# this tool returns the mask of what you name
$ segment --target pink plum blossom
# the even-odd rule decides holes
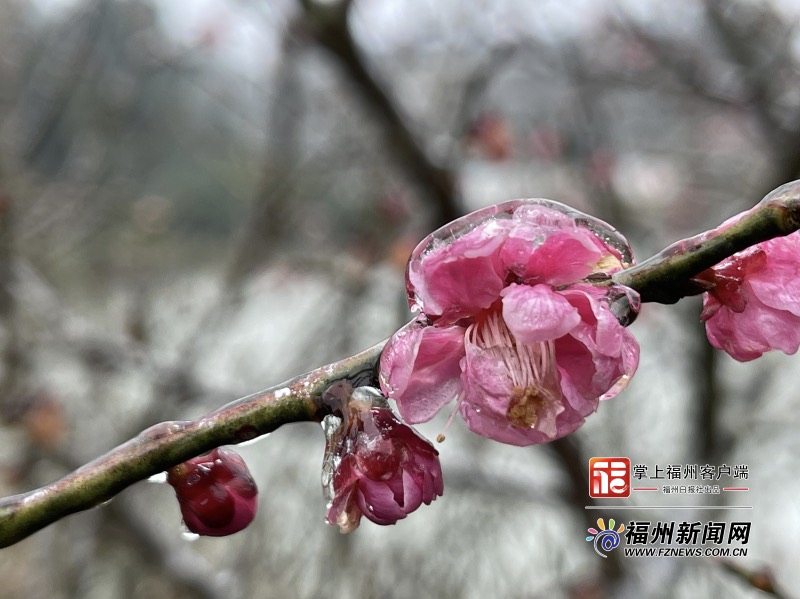
[[[352,406],[347,417],[348,423],[336,447],[337,462],[332,479],[332,488],[327,519],[330,524],[339,526],[342,532],[349,532],[357,528],[362,514],[375,523],[383,525],[394,524],[424,504],[429,504],[443,493],[443,479],[437,451],[430,443],[398,420],[389,408]]]
[[[738,361],[750,361],[773,349],[778,349],[787,354],[794,354],[800,345],[800,232],[760,243],[734,255],[702,273],[697,278],[713,286],[705,295],[701,318],[705,323],[708,339],[715,348],[723,350]],[[721,225],[725,227],[737,221],[742,216],[737,216]]]
[[[599,400],[611,398],[624,388],[638,366],[639,345],[619,320],[627,323],[638,310],[638,296],[633,290],[609,283],[609,275],[633,263],[626,241],[606,224],[549,200],[516,200],[468,215],[437,231],[419,245],[410,258],[407,280],[410,306],[420,315],[391,338],[381,357],[380,376],[383,392],[396,401],[401,416],[410,424],[429,420],[453,398],[468,427],[480,435],[515,445],[545,443],[575,431],[598,406]],[[605,286],[591,284],[603,281]]]
[[[187,461],[171,469],[168,473],[168,482],[175,490],[185,525],[191,532],[208,536],[227,536],[243,530],[253,521],[257,510],[257,487],[243,459],[235,452],[226,448],[216,448],[210,452]]]

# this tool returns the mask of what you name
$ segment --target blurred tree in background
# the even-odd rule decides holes
[[[753,205],[763,194],[800,173],[799,7],[788,0],[493,2],[362,0],[333,2],[218,0],[1,0],[0,13],[0,493],[8,495],[51,480],[161,419],[195,416],[224,402],[361,349],[391,334],[407,317],[403,287],[404,262],[419,238],[457,215],[515,197],[549,197],[606,219],[628,236],[639,259]],[[706,342],[695,299],[673,307],[649,306],[632,329],[642,344],[641,370],[629,388],[565,441],[525,449],[497,446],[454,426],[442,449],[445,497],[391,528],[366,525],[348,538],[325,526],[318,476],[324,439],[314,424],[287,427],[243,451],[262,490],[260,512],[251,528],[229,539],[183,540],[178,507],[166,485],[136,485],[106,507],[69,518],[2,552],[0,597],[605,597],[758,596],[742,577],[770,570],[781,588],[798,588],[797,434],[800,412],[792,357],[772,356],[743,366],[715,353]],[[753,529],[749,557],[730,564],[703,559],[598,558],[583,539],[590,513],[585,468],[591,455],[627,455],[642,464],[749,464]],[[735,519],[731,512],[644,510],[642,519]],[[663,497],[672,505],[697,505],[697,496]],[[433,438],[444,425],[439,419],[420,428]]]

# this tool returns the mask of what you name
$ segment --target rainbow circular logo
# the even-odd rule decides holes
[[[621,523],[618,529],[614,530],[615,520],[610,518],[607,530],[603,518],[597,518],[598,529],[593,528],[589,528],[588,531],[591,535],[586,537],[586,541],[593,541],[595,552],[602,557],[606,559],[608,553],[619,545],[621,541],[620,535],[625,529],[625,525]]]

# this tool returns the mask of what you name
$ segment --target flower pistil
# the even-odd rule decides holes
[[[529,344],[520,343],[509,329],[504,320],[500,309],[492,308],[485,315],[467,328],[465,337],[467,342],[500,358],[513,388],[506,413],[509,423],[516,428],[539,429],[543,434],[554,435],[556,430],[556,417],[564,410],[555,357],[555,346],[553,339]]]

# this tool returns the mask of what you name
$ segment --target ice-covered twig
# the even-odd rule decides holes
[[[788,235],[800,229],[800,179],[786,184],[769,193],[762,201],[734,224],[719,227],[675,243],[638,265],[617,273],[613,277],[614,282],[636,289],[639,293],[643,302],[674,303],[686,296],[699,294],[706,290],[701,282],[694,280],[695,276],[737,252],[768,239]]]
[[[139,435],[50,485],[0,500],[0,547],[8,546],[70,514],[97,506],[137,481],[143,480],[221,445],[234,444],[263,435],[291,421],[320,421],[327,411],[321,400],[323,392],[335,381],[346,379],[356,384],[375,383],[375,368],[383,346],[382,342],[360,353],[295,378],[283,384],[232,402],[196,420],[164,422],[148,428]],[[643,301],[673,303],[685,296],[703,292],[702,283],[692,278],[736,252],[771,238],[790,234],[800,228],[800,180],[777,188],[734,224],[720,227],[674,244],[642,263],[613,275],[614,282],[631,287],[640,293]]]
[[[346,379],[358,382],[371,380],[373,368],[383,346],[383,342],[358,354],[292,379],[283,384],[237,400],[195,420],[162,422],[147,429],[137,436],[53,483],[26,493],[0,499],[0,547],[8,546],[70,514],[94,507],[108,500],[135,482],[146,479],[218,446],[239,443],[268,433],[289,422],[321,420],[325,412],[321,399],[322,394],[334,381]]]

